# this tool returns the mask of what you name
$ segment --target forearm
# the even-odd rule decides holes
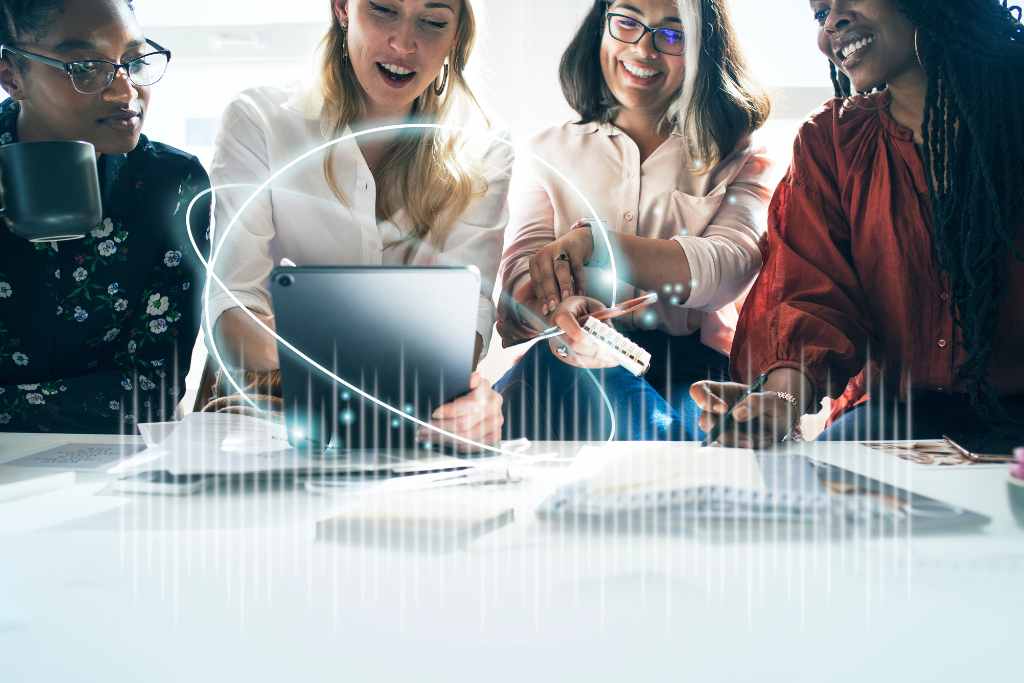
[[[618,279],[627,282],[640,290],[660,292],[665,285],[672,285],[680,304],[684,304],[689,297],[691,289],[691,271],[689,262],[683,249],[676,241],[668,239],[648,238],[611,232],[609,236],[615,254],[621,262],[617,263]],[[682,292],[674,287],[682,284]]]
[[[226,311],[220,316],[214,326],[213,334],[221,359],[232,371],[266,371],[279,369],[279,361],[275,339],[250,317],[250,312],[239,308],[234,308]],[[274,330],[274,321],[272,317],[251,313],[268,326]]]

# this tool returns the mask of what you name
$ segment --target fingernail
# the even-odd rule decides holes
[[[745,406],[734,410],[733,415],[734,419],[741,421],[746,421],[749,416],[749,410]]]

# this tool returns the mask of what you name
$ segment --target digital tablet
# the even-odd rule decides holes
[[[390,409],[396,409],[428,422],[434,409],[468,392],[474,356],[480,286],[480,274],[473,268],[431,267],[343,267],[283,267],[272,271],[270,283],[277,333],[287,344],[278,341],[284,409],[290,439],[295,446],[313,449],[331,448],[342,451],[415,448],[416,424]]]

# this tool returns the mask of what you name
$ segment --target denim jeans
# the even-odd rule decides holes
[[[704,437],[698,426],[699,409],[689,395],[690,385],[705,378],[722,379],[727,373],[729,359],[700,343],[698,334],[680,338],[659,332],[627,332],[627,336],[652,354],[651,368],[644,377],[636,377],[621,367],[598,370],[580,369],[563,362],[552,353],[547,342],[536,343],[495,386],[505,401],[505,438],[526,437],[535,440],[607,440],[614,433],[615,440],[643,441],[698,440]]]
[[[895,397],[882,397],[872,399],[846,412],[818,437],[819,441],[901,440],[941,439],[945,435],[977,434],[992,428],[979,418],[964,395],[921,392],[913,394],[911,402],[900,401]],[[1024,421],[1024,397],[1008,397],[1003,400],[1003,405],[1013,420]]]

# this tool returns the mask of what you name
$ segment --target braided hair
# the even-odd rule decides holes
[[[1004,301],[1010,253],[1024,261],[1024,255],[1014,247],[1015,232],[1024,219],[1024,68],[1024,28],[1019,7],[1008,7],[1007,0],[894,0],[916,29],[915,50],[927,77],[922,156],[928,179],[933,213],[933,255],[950,288],[953,317],[962,336],[967,358],[958,371],[978,415],[994,423],[1007,422],[1007,414],[987,377],[1001,305]],[[851,81],[832,64],[831,75],[837,98],[852,95]]]

